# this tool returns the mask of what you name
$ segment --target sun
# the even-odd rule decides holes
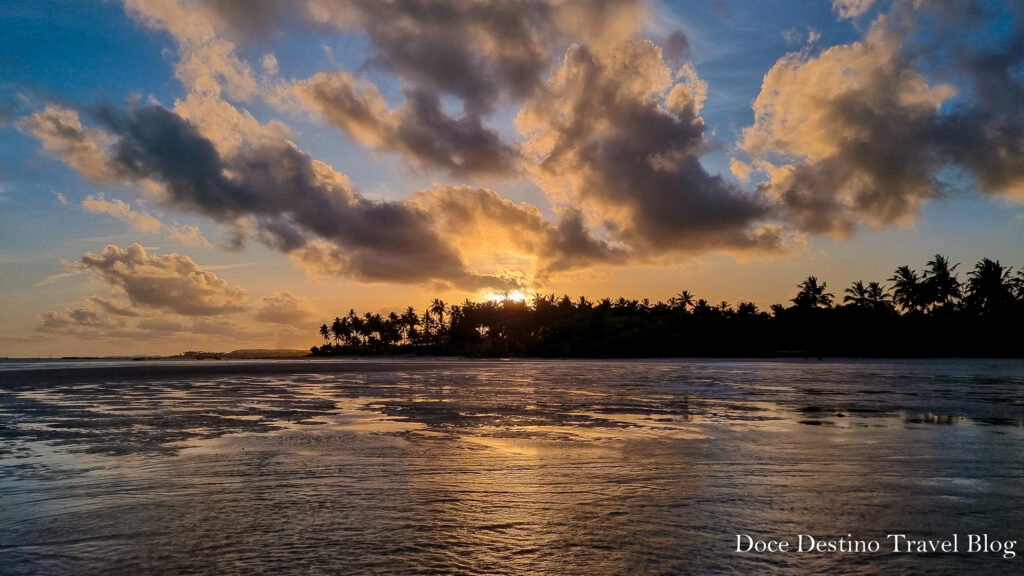
[[[514,290],[498,293],[491,292],[487,296],[487,300],[496,302],[500,302],[508,300],[516,302],[520,302],[525,301],[527,297],[525,293],[519,290]]]

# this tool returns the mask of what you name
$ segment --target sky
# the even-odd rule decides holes
[[[716,302],[788,303],[801,279],[815,274],[837,295],[854,280],[885,281],[900,264],[921,270],[936,253],[950,257],[962,277],[984,256],[1019,269],[1024,263],[1024,7],[1017,0],[715,0],[704,2],[621,0],[206,0],[44,1],[0,4],[0,320],[0,356],[135,355],[246,348],[306,348],[319,342],[318,325],[350,310],[380,312],[424,307],[435,297],[454,303],[516,293],[667,300],[682,289]]]

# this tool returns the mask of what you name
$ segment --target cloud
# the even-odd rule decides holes
[[[867,12],[875,2],[875,0],[832,0],[833,10],[840,19],[848,19],[855,18]]]
[[[364,35],[369,45],[365,64],[394,74],[418,91],[454,96],[462,102],[467,116],[486,116],[501,102],[517,102],[533,94],[541,85],[551,62],[552,50],[560,52],[573,40],[595,48],[614,45],[635,35],[646,17],[645,4],[639,0],[542,0],[526,2],[480,2],[476,0],[430,0],[415,2],[304,0],[289,3],[282,0],[201,0],[184,5],[174,0],[132,0],[128,12],[152,28],[170,30],[182,47],[183,60],[179,67],[179,77],[189,77],[181,70],[188,61],[200,60],[205,77],[245,77],[246,67],[225,57],[225,49],[237,43],[264,43],[275,33],[297,31],[329,31]],[[214,42],[220,36],[231,39]]]
[[[927,4],[934,16],[935,33],[943,39],[952,55],[949,65],[951,75],[966,76],[965,97],[939,120],[934,140],[937,151],[948,160],[962,166],[975,180],[978,187],[983,193],[1005,196],[1024,204],[1024,104],[1024,17],[1024,5],[1018,2],[998,3],[977,3],[964,0],[949,0]],[[897,6],[910,14],[911,28],[906,34],[921,34],[921,26],[913,5],[901,4]],[[977,42],[973,40],[982,36],[992,39],[988,42]]]
[[[38,139],[46,152],[62,160],[92,182],[103,185],[115,185],[120,178],[115,170],[109,165],[104,147],[110,143],[102,131],[83,127],[77,110],[50,104],[42,110],[20,120],[18,126]]]
[[[360,143],[401,155],[408,164],[417,168],[439,168],[456,175],[508,174],[516,167],[517,151],[482,121],[502,102],[517,102],[537,91],[550,64],[551,48],[563,49],[567,38],[579,38],[593,45],[628,37],[638,31],[644,12],[639,0],[595,0],[486,3],[473,0],[429,0],[425,2],[332,1],[310,0],[288,3],[276,0],[202,0],[186,3],[176,0],[126,0],[126,13],[148,28],[170,32],[179,47],[176,74],[186,88],[187,98],[176,106],[176,113],[194,123],[223,153],[229,153],[229,135],[252,126],[251,118],[220,101],[222,97],[246,101],[258,92],[274,106],[291,108],[295,94],[279,77],[279,66],[273,54],[262,58],[263,79],[257,80],[250,65],[237,55],[236,43],[264,42],[277,31],[313,30],[365,35],[369,43],[366,64],[395,74],[405,88],[405,104],[390,111],[372,85],[355,86],[348,74],[319,74],[296,87],[302,101]],[[444,95],[459,98],[463,110],[455,116],[441,102]]]
[[[230,285],[212,273],[203,270],[188,256],[176,254],[150,256],[140,244],[133,244],[124,250],[114,245],[107,246],[100,254],[88,252],[81,259],[80,266],[99,275],[102,279],[124,293],[134,306],[165,310],[186,316],[234,313],[246,308],[246,293],[242,288]]]
[[[400,154],[411,166],[441,168],[455,175],[504,174],[513,170],[517,157],[516,149],[503,141],[496,132],[484,126],[479,116],[469,113],[457,118],[448,115],[437,95],[421,90],[407,90],[405,104],[391,111],[374,85],[356,81],[347,73],[320,73],[294,87],[300,100],[359,143],[375,148]]]
[[[97,296],[90,296],[84,300],[90,307],[94,307],[109,315],[125,317],[135,317],[140,315],[138,311],[132,308],[131,302],[126,302],[121,299],[117,299],[105,298]]]
[[[137,231],[151,233],[158,232],[164,227],[159,220],[146,212],[135,211],[125,202],[118,199],[108,200],[101,194],[88,196],[81,202],[81,206],[88,212],[107,214],[121,220],[129,222]]]
[[[370,62],[424,88],[455,95],[461,99],[471,114],[488,113],[502,94],[521,99],[538,87],[541,75],[549,60],[541,33],[550,26],[549,7],[544,3],[482,3],[466,1],[445,2],[435,1],[416,3],[358,0],[348,4],[347,10],[338,10],[328,2],[309,3],[314,15],[344,29],[357,29],[369,36]]]
[[[806,38],[806,44],[812,45],[821,40],[822,32],[812,27],[808,26],[803,29],[799,27],[795,27],[782,31],[782,37],[788,45],[792,45],[804,43]]]
[[[236,344],[241,341],[267,343],[268,339],[293,345],[308,338],[308,327],[301,327],[313,321],[316,313],[309,300],[286,291],[278,291],[253,303],[249,302],[243,289],[232,285],[196,264],[190,257],[178,254],[149,255],[141,245],[133,244],[124,249],[110,245],[99,254],[87,252],[78,263],[65,263],[70,271],[92,272],[112,287],[109,296],[94,295],[86,297],[60,311],[49,311],[39,315],[38,332],[68,337],[133,342],[179,342],[183,339],[209,341],[209,336],[228,337]],[[253,327],[252,321],[278,324],[270,337],[265,328]],[[233,321],[240,314],[248,314],[243,322]]]
[[[146,233],[153,233],[162,232],[172,239],[190,246],[209,246],[210,243],[196,226],[192,225],[176,226],[170,226],[162,223],[155,217],[146,212],[133,210],[129,204],[119,199],[108,200],[101,194],[87,196],[81,203],[82,207],[89,212],[107,214],[131,224],[135,230]]]
[[[580,212],[570,209],[564,210],[558,223],[546,221],[537,208],[525,202],[515,203],[488,189],[466,186],[439,186],[432,189],[415,192],[410,201],[429,215],[440,232],[463,250],[463,255],[506,253],[537,260],[534,274],[543,276],[549,273],[623,261],[627,255],[626,250],[594,237],[586,227]]]
[[[280,121],[273,120],[265,124],[260,123],[249,111],[235,107],[230,103],[220,98],[189,94],[185,99],[176,101],[173,110],[175,114],[197,129],[200,135],[210,141],[220,155],[229,156],[237,154],[244,146],[273,144],[292,137],[292,131]]]
[[[182,225],[178,226],[168,226],[164,228],[165,231],[170,238],[183,244],[191,246],[209,246],[210,242],[205,237],[197,226],[193,225]]]
[[[232,126],[250,126],[238,139],[219,147],[194,125],[163,106],[150,105],[118,110],[108,105],[97,108],[97,117],[107,130],[90,129],[107,142],[101,162],[108,173],[155,193],[165,206],[205,216],[235,231],[239,242],[250,236],[291,256],[292,260],[311,273],[341,274],[367,281],[440,284],[472,290],[508,287],[508,278],[469,270],[456,247],[436,230],[434,218],[419,203],[370,200],[360,194],[346,176],[304,153],[291,142],[243,122]],[[83,203],[87,209],[113,215],[149,230],[158,230],[155,219],[123,202],[92,195]],[[165,226],[158,228],[180,242],[206,244],[196,227]]]
[[[311,321],[315,318],[316,311],[308,299],[294,294],[288,291],[276,291],[271,296],[261,298],[255,306],[255,311],[253,318],[258,321],[262,322],[293,325]]]
[[[751,173],[751,169],[750,165],[734,158],[730,160],[730,172],[740,180],[745,181],[749,180]]]
[[[687,36],[679,30],[675,30],[668,35],[662,43],[662,47],[666,60],[671,64],[677,66],[682,64],[690,49],[689,40]]]
[[[235,100],[247,100],[255,94],[257,86],[251,67],[235,54],[235,44],[224,37],[223,22],[216,18],[210,10],[201,3],[182,4],[176,0],[125,0],[125,8],[128,14],[148,28],[168,31],[178,42],[180,60],[176,66],[176,75],[189,92],[210,97],[219,97],[223,92]]]
[[[956,93],[949,85],[930,86],[899,52],[900,38],[881,25],[875,25],[864,42],[830,48],[814,59],[805,52],[794,53],[777,62],[765,77],[762,90],[754,105],[755,125],[744,130],[740,145],[771,178],[766,190],[783,206],[789,219],[805,230],[843,236],[851,233],[859,221],[881,226],[900,221],[916,213],[924,200],[935,196],[939,160],[923,143],[927,141],[941,104]],[[796,157],[803,161],[793,164],[785,160]]]
[[[643,4],[635,0],[604,0],[513,2],[479,2],[472,0],[430,0],[423,2],[381,2],[374,0],[354,0],[341,7],[332,1],[311,0],[305,3],[307,18],[312,22],[366,34],[369,44],[368,63],[396,74],[405,82],[427,93],[454,95],[463,102],[465,112],[471,116],[489,114],[500,101],[516,102],[531,95],[540,87],[549,64],[551,48],[563,49],[568,37],[593,45],[615,42],[633,35],[639,28],[644,16]]]
[[[925,201],[946,194],[954,189],[942,176],[957,166],[973,178],[979,191],[1024,200],[1024,165],[1018,160],[1024,152],[1024,117],[1021,113],[1024,89],[1012,70],[1024,55],[1022,18],[1016,18],[1013,40],[982,47],[965,39],[972,31],[971,4],[954,1],[921,5],[899,2],[890,14],[878,17],[862,41],[827,49],[814,57],[807,50],[790,54],[778,61],[765,77],[761,92],[754,104],[755,124],[744,130],[739,147],[751,156],[753,166],[768,175],[765,192],[780,205],[788,220],[803,230],[845,237],[862,224],[881,226],[911,223]],[[967,87],[928,81],[921,71],[924,59],[946,79],[970,78]],[[925,34],[943,38],[946,50],[939,52],[915,43]]]
[[[163,188],[167,205],[198,213],[232,227],[241,221],[253,227],[250,233],[271,246],[291,255],[307,269],[344,274],[368,281],[411,282],[450,282],[475,288],[495,279],[468,270],[456,250],[434,231],[430,219],[423,212],[401,202],[373,201],[361,196],[345,175],[314,159],[287,140],[267,141],[239,147],[234,155],[222,156],[211,141],[203,137],[193,125],[160,106],[149,106],[120,111],[105,106],[99,116],[114,137],[110,161],[127,179],[158,182]]]
[[[54,311],[45,312],[39,316],[40,322],[38,330],[46,332],[64,332],[70,329],[105,330],[120,328],[124,326],[123,322],[87,308],[73,308],[58,312]]]
[[[569,48],[562,63],[541,92],[527,102],[516,119],[518,130],[529,138],[525,146],[535,178],[552,199],[580,207],[591,221],[598,221],[610,231],[613,238],[629,247],[638,256],[693,250],[722,249],[726,250],[777,249],[781,238],[776,228],[764,228],[760,222],[770,216],[770,209],[764,199],[745,193],[719,176],[707,173],[698,160],[707,147],[703,137],[705,124],[699,114],[707,89],[690,64],[682,67],[675,78],[663,63],[660,48],[647,41],[629,41],[612,50],[597,53],[579,45]]]

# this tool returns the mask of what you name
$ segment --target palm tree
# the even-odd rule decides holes
[[[539,310],[545,307],[547,303],[546,296],[539,292],[534,292],[531,298],[531,303],[534,309],[535,310]]]
[[[867,306],[869,299],[869,290],[862,281],[859,280],[852,283],[850,287],[845,290],[846,295],[843,299],[843,303],[849,303],[858,308],[863,308]]]
[[[961,294],[961,285],[954,272],[960,263],[950,266],[949,259],[937,254],[933,260],[927,262],[928,269],[923,273],[922,281],[925,287],[926,298],[928,302],[924,305],[943,306],[951,303],[952,299],[959,299]]]
[[[404,328],[404,333],[406,340],[411,341],[417,336],[417,332],[416,328],[420,322],[419,318],[415,310],[412,306],[408,306],[404,313],[401,316],[401,322]]]
[[[694,314],[700,316],[705,316],[711,311],[711,307],[706,299],[700,298],[702,299],[698,299],[694,306],[693,311]]]
[[[349,333],[350,337],[354,338],[358,344],[365,344],[368,335],[366,329],[365,320],[361,317],[355,314],[354,310],[351,310],[348,319]]]
[[[694,295],[687,290],[683,290],[669,299],[669,304],[674,308],[679,308],[685,312],[687,308],[693,306],[694,302]]]
[[[967,292],[967,302],[969,307],[984,313],[994,313],[1002,310],[1013,301],[1012,284],[1011,276],[1012,268],[1005,268],[997,261],[983,258],[968,275]]]
[[[893,302],[903,308],[904,312],[916,311],[923,300],[923,287],[916,271],[912,270],[906,264],[897,268],[893,276],[889,280],[894,283],[892,295]]]
[[[429,308],[429,312],[436,315],[440,327],[444,327],[444,315],[447,309],[446,303],[440,299],[434,298]]]
[[[791,300],[797,307],[808,309],[815,308],[820,306],[826,308],[831,307],[834,295],[825,291],[828,283],[822,282],[819,287],[818,280],[815,276],[809,276],[806,280],[798,285],[799,291],[797,296]]]
[[[347,328],[346,323],[340,317],[336,317],[331,326],[330,331],[333,335],[336,345],[339,345],[341,340],[346,336]]]
[[[320,326],[319,332],[324,340],[324,345],[326,346],[330,343],[331,330],[326,323],[325,323]]]
[[[752,302],[740,302],[737,307],[736,312],[737,315],[747,317],[754,316],[758,314],[758,307]]]
[[[866,292],[867,303],[873,310],[891,310],[891,304],[889,301],[889,296],[884,286],[877,282],[872,281],[868,284]]]

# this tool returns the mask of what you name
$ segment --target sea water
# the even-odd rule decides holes
[[[407,359],[303,361],[9,362],[0,366],[0,574],[512,574],[929,573],[1021,573],[1024,562],[1024,362],[1007,360],[825,361],[664,360],[618,361]]]

